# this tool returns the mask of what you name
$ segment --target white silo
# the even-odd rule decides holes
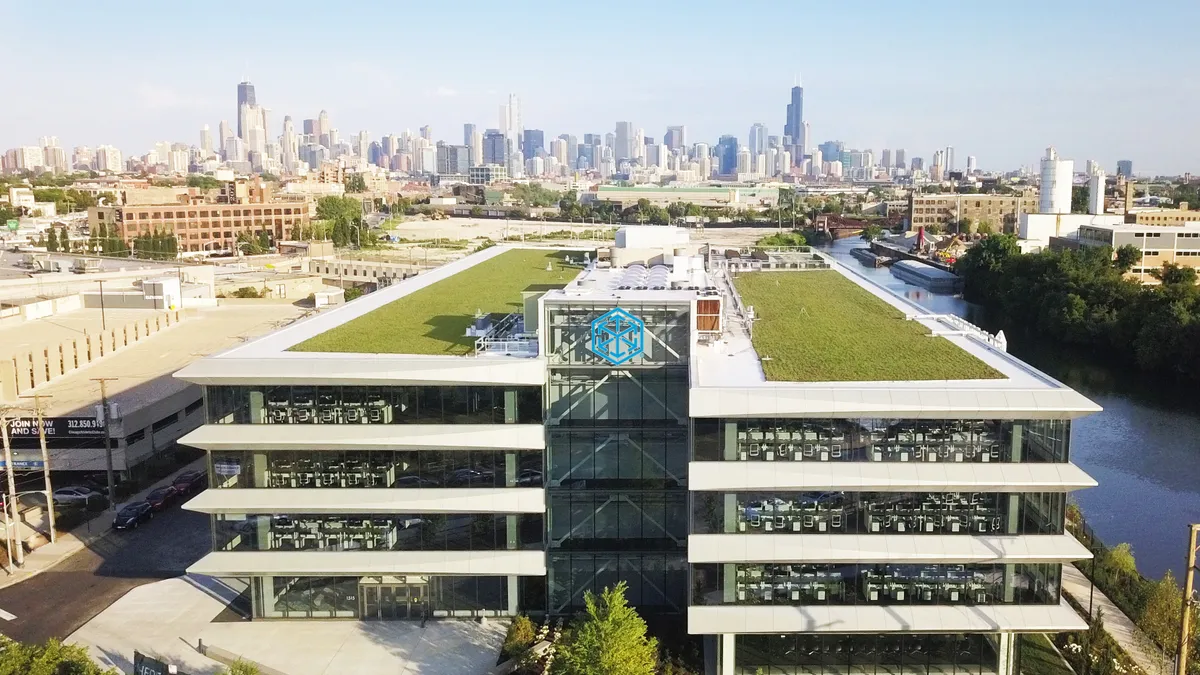
[[[1046,154],[1041,163],[1041,178],[1039,202],[1039,213],[1067,214],[1071,213],[1071,205],[1073,174],[1073,160],[1059,159],[1054,148],[1049,146]]]
[[[1095,167],[1089,178],[1088,207],[1088,213],[1095,215],[1104,213],[1104,195],[1106,176],[1103,170]]]

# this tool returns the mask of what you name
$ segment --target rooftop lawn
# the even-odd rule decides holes
[[[464,335],[479,310],[487,314],[507,314],[523,310],[522,291],[542,291],[563,287],[579,273],[577,269],[563,267],[564,253],[556,251],[511,250],[398,299],[366,314],[293,346],[289,351],[314,352],[383,353],[442,355],[465,355],[473,352],[475,339]],[[553,271],[546,271],[549,262],[553,262]]]
[[[1001,374],[943,337],[930,337],[930,331],[916,321],[906,320],[900,311],[834,270],[818,271],[743,273],[733,281],[745,304],[753,306],[756,316],[752,340],[768,380],[792,382],[846,381],[946,380],[1003,378]]]

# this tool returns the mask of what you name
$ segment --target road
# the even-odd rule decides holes
[[[65,638],[133,588],[157,580],[182,575],[188,567],[211,549],[209,517],[205,514],[182,510],[175,504],[135,530],[113,533],[71,556],[53,568],[18,584],[0,590],[0,610],[16,616],[14,620],[0,622],[0,633],[23,642],[42,642],[50,638]],[[92,527],[108,527],[112,519],[103,516],[91,522]]]

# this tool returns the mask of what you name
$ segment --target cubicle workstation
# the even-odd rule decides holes
[[[830,419],[809,419],[762,419],[740,420],[701,419],[696,420],[695,459],[699,461],[793,461],[898,463],[907,462],[979,463],[1066,462],[1068,453],[1069,420],[998,420]]]
[[[456,551],[537,550],[543,547],[543,514],[428,514],[343,515],[279,514],[274,515],[218,514],[213,516],[214,551]]]
[[[707,605],[884,605],[895,604],[926,605],[1057,604],[1060,600],[1061,563],[1023,564],[903,564],[881,563],[842,564],[725,564],[695,565],[693,603]]]
[[[781,492],[757,493],[699,492],[693,497],[693,534],[743,533],[748,534],[826,533],[865,534],[943,534],[984,535],[1007,534],[1061,534],[1066,501],[1064,493],[839,492]]]
[[[443,487],[541,487],[543,458],[541,451],[491,450],[369,450],[264,450],[246,451],[212,451],[212,483],[214,488],[420,488]]]

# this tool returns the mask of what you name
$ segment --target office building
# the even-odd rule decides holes
[[[972,223],[990,223],[996,231],[1013,231],[1021,214],[1038,212],[1038,194],[1014,195],[940,193],[942,194],[911,194],[909,200],[911,229],[923,226],[944,226],[953,221],[965,220]],[[920,158],[914,158],[914,170],[920,170],[916,165]]]
[[[1132,164],[1132,160],[1119,160],[1117,163],[1116,176],[1128,179],[1133,177]]]
[[[1041,180],[1039,189],[1040,197],[1038,213],[1071,213],[1071,205],[1073,178],[1074,174],[1072,160],[1060,159],[1053,147],[1049,147],[1041,163]]]
[[[1069,248],[1106,246],[1114,250],[1126,245],[1134,246],[1142,253],[1142,257],[1126,276],[1148,285],[1160,283],[1153,273],[1162,270],[1164,263],[1171,263],[1200,270],[1200,222],[1193,222],[1186,225],[1096,224],[1080,225],[1073,237],[1051,239],[1051,248],[1065,247]]]
[[[536,129],[525,129],[523,132],[523,139],[522,150],[525,160],[531,159],[545,152],[544,131]]]
[[[738,142],[735,136],[726,135],[720,137],[717,145],[715,149],[717,164],[716,171],[721,175],[731,175],[737,172],[738,154]]]
[[[687,148],[687,134],[685,125],[679,125],[675,126],[668,126],[666,134],[664,137],[664,145],[671,150],[679,150]]]
[[[767,128],[761,123],[756,123],[751,126],[748,136],[748,149],[751,154],[756,156],[765,153],[767,146]]]
[[[840,161],[841,156],[844,151],[845,147],[844,143],[840,141],[828,141],[819,145],[818,147],[826,161],[835,162]]]
[[[635,131],[631,122],[622,122],[618,121],[616,125],[615,137],[611,146],[614,152],[614,160],[619,161],[635,157],[635,150],[634,145],[635,137]]]
[[[913,157],[911,164],[911,169],[913,172],[920,171],[924,170],[924,161],[922,157]]]
[[[966,169],[966,175],[973,175],[977,170],[977,161],[976,156],[972,155],[967,156]]]
[[[436,147],[437,174],[459,174],[466,175],[470,166],[470,151],[467,145],[449,145],[439,142]]]
[[[944,161],[942,165],[945,172],[955,171],[955,159],[954,148],[951,146],[946,146],[942,156]]]
[[[895,168],[902,169],[907,168],[906,159],[906,154],[905,149],[901,148],[896,150],[895,157]]]
[[[503,133],[499,130],[495,129],[489,129],[484,132],[482,139],[482,164],[487,165],[495,165],[508,166],[508,145]]]
[[[93,170],[96,162],[95,157],[95,151],[87,146],[77,146],[73,149],[72,156],[72,166],[74,170]]]
[[[550,156],[555,158],[559,164],[566,166],[573,166],[573,163],[568,160],[568,141],[561,137],[550,140]]]
[[[423,125],[419,130],[421,138],[431,143],[433,142],[432,135],[432,129],[431,125]]]
[[[883,149],[881,153],[881,166],[886,169],[891,168],[892,164],[892,151],[889,149]]]
[[[508,179],[507,167],[499,164],[485,164],[470,167],[468,171],[468,180],[470,184],[479,185],[485,185],[500,181],[504,181]]]
[[[124,170],[122,154],[118,149],[113,146],[107,145],[101,145],[96,148],[95,170],[101,172],[117,173]]]
[[[791,88],[790,101],[787,105],[784,129],[785,143],[794,146],[790,149],[795,157],[800,158],[806,152],[808,144],[808,128],[804,120],[803,105],[803,87],[798,85]],[[831,155],[826,149],[826,157]]]
[[[206,423],[181,442],[208,451],[212,487],[184,505],[213,517],[213,549],[188,572],[247,580],[254,619],[404,619],[497,616],[567,617],[582,609],[584,594],[626,580],[628,600],[642,612],[685,621],[689,634],[709,636],[707,657],[720,674],[881,671],[1017,675],[1016,634],[1082,630],[1087,627],[1060,595],[1061,565],[1090,556],[1064,529],[1067,492],[1096,484],[1069,460],[1071,420],[1098,410],[1093,402],[996,348],[993,336],[917,308],[813,253],[771,254],[731,276],[725,255],[707,257],[679,228],[624,228],[605,265],[566,263],[562,252],[495,246],[186,367],[176,376],[205,387]],[[897,370],[890,351],[866,350],[847,369],[807,358],[815,350],[849,350],[862,338],[912,354],[928,369],[919,375]],[[477,321],[471,283],[517,307],[491,323]],[[844,328],[816,342],[804,334],[803,312],[835,312]],[[796,338],[766,354],[760,336],[783,330]],[[753,339],[739,310],[732,293],[757,309]],[[430,335],[426,326],[435,316],[448,330]],[[880,317],[906,316],[899,331]]]
[[[476,125],[469,123],[464,124],[463,145],[470,146],[472,142],[472,138],[476,130]]]
[[[210,128],[207,124],[204,124],[200,132],[200,140],[199,149],[202,157],[206,158],[213,154],[213,140]]]
[[[256,107],[257,105],[254,85],[248,81],[243,81],[237,85],[237,105],[238,119],[237,136],[244,139],[246,138],[246,131],[242,115],[243,108],[246,106]]]

